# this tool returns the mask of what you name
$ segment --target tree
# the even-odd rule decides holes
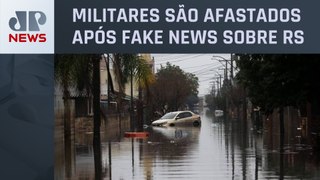
[[[189,96],[198,94],[198,78],[193,74],[184,72],[180,67],[167,63],[165,67],[161,67],[156,76],[156,81],[152,87],[152,93],[154,105],[154,109],[161,112],[163,114],[169,111],[175,111],[184,107],[186,103]]]
[[[100,127],[101,123],[100,108],[100,64],[101,54],[91,54],[89,55],[57,55],[55,61],[55,80],[62,85],[63,94],[64,98],[65,114],[65,121],[70,120],[70,112],[69,110],[70,106],[69,102],[70,96],[70,88],[74,88],[75,91],[81,92],[85,91],[88,97],[93,97],[93,109],[94,115],[93,120],[94,130],[93,141],[94,153],[95,171],[96,179],[101,179],[100,175],[101,175],[102,166],[101,149]],[[70,136],[70,133],[66,133],[65,136]]]
[[[192,94],[188,96],[187,99],[186,103],[191,110],[194,109],[195,103],[196,105],[199,101],[199,97],[196,95]]]
[[[317,55],[276,55],[254,54],[255,55],[248,54],[240,55],[240,60],[236,62],[239,69],[237,77],[242,84],[247,88],[249,94],[248,94],[254,104],[258,105],[267,113],[271,113],[274,109],[285,106],[292,106],[299,107],[307,102],[311,102],[315,100],[319,102],[320,98],[319,92],[320,88],[319,84],[314,82],[319,81],[320,77],[319,66],[320,68],[320,57]]]
[[[87,97],[93,97],[94,124],[94,134],[100,134],[100,61],[101,55],[96,55],[90,54],[88,55],[56,55],[55,66],[55,80],[61,84],[63,93],[65,112],[68,113],[70,112],[68,110],[70,106],[69,102],[70,98],[70,89],[87,94]],[[66,121],[70,119],[70,115],[66,113],[65,120]]]
[[[155,79],[154,75],[148,63],[142,58],[138,56],[137,56],[135,61],[134,68],[134,76],[138,85],[138,93],[139,91],[138,97],[137,106],[138,130],[142,132],[143,126],[143,117],[144,111],[143,113],[144,105],[143,94],[147,95],[146,96],[146,102],[144,103],[148,104],[149,102],[151,93],[150,92],[150,86],[154,83]],[[142,91],[145,90],[145,93]]]
[[[150,68],[146,61],[138,56],[137,54],[125,54],[115,53],[114,56],[113,65],[115,73],[115,78],[119,87],[119,94],[123,97],[125,93],[125,84],[128,83],[131,77],[131,73],[132,73],[132,77],[137,81],[133,83],[138,83],[143,88],[148,88],[149,84],[150,84],[154,81],[154,77]]]
[[[128,64],[130,61],[129,57],[119,53],[114,53],[113,55],[114,57],[113,62],[113,66],[115,77],[115,79],[119,88],[118,90],[119,90],[117,97],[118,110],[123,107],[122,104],[123,99],[125,96],[125,84],[127,83],[130,76],[130,68]]]
[[[242,84],[247,88],[249,96],[254,105],[261,107],[263,111],[267,114],[271,113],[274,109],[279,109],[280,135],[280,144],[283,145],[284,131],[284,125],[283,108],[286,106],[294,106],[300,108],[306,105],[306,103],[320,104],[320,93],[319,95],[320,87],[319,83],[320,77],[320,55],[284,55],[278,54],[279,55],[264,54],[244,54],[240,56],[240,60],[236,62],[239,69],[237,77]]]
[[[118,83],[119,89],[118,103],[119,107],[121,107],[123,97],[125,96],[125,84],[130,82],[131,86],[131,106],[130,110],[131,114],[131,119],[133,119],[133,84],[138,84],[139,89],[138,112],[138,122],[137,122],[139,129],[142,129],[143,109],[143,102],[142,97],[143,89],[145,89],[148,95],[150,94],[149,87],[154,81],[154,76],[151,69],[146,61],[142,58],[136,54],[123,54],[115,53],[114,56],[114,60],[115,78]]]
[[[210,93],[205,96],[205,100],[208,106],[211,110],[218,110],[216,109],[222,110],[226,110],[226,97],[228,94],[226,86],[226,83],[224,83],[220,90],[216,91],[214,87],[212,89]]]
[[[88,55],[55,55],[55,65],[54,72],[56,84],[60,84],[63,94],[64,110],[64,114],[65,136],[66,138],[70,136],[70,132],[71,128],[70,123],[71,118],[70,111],[70,91],[71,89],[78,92],[85,92],[89,98],[91,94],[91,81],[88,80],[91,79],[91,73],[87,73],[92,71],[92,65],[89,60],[90,56]]]

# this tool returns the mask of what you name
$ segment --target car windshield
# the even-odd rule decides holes
[[[166,114],[159,119],[172,119],[178,114],[176,113],[168,113]]]

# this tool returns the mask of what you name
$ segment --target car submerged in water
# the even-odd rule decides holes
[[[166,114],[159,119],[152,122],[152,125],[155,126],[166,126],[187,125],[200,126],[201,122],[201,119],[199,115],[194,113],[190,111],[174,111],[176,112],[171,112]]]

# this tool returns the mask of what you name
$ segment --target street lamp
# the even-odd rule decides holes
[[[221,56],[215,55],[214,56],[213,54],[212,59],[215,60],[214,58],[219,58],[218,61],[220,62],[225,61],[225,78],[224,83],[227,83],[223,85],[225,85],[225,91],[227,91],[231,92],[232,95],[232,88],[233,72],[233,61],[232,54],[230,59],[227,59]],[[226,93],[225,98],[225,111],[229,110],[228,109],[228,100],[229,102],[228,97]],[[228,64],[230,64],[230,83],[229,85],[228,78]],[[233,104],[232,102],[230,103]],[[232,99],[230,100],[232,101]]]
[[[234,59],[232,58],[232,54],[230,59],[227,59],[221,56],[217,55],[213,55],[212,58],[212,60],[217,60],[214,58],[220,58],[220,60],[218,59],[219,62],[225,61],[226,73],[226,79],[229,79],[227,78],[228,76],[228,64],[230,64],[230,79],[233,79],[233,68],[234,70],[233,63]]]

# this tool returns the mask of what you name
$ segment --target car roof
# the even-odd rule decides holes
[[[194,113],[190,111],[173,111],[171,112],[167,112],[170,113],[178,113],[187,112]]]

